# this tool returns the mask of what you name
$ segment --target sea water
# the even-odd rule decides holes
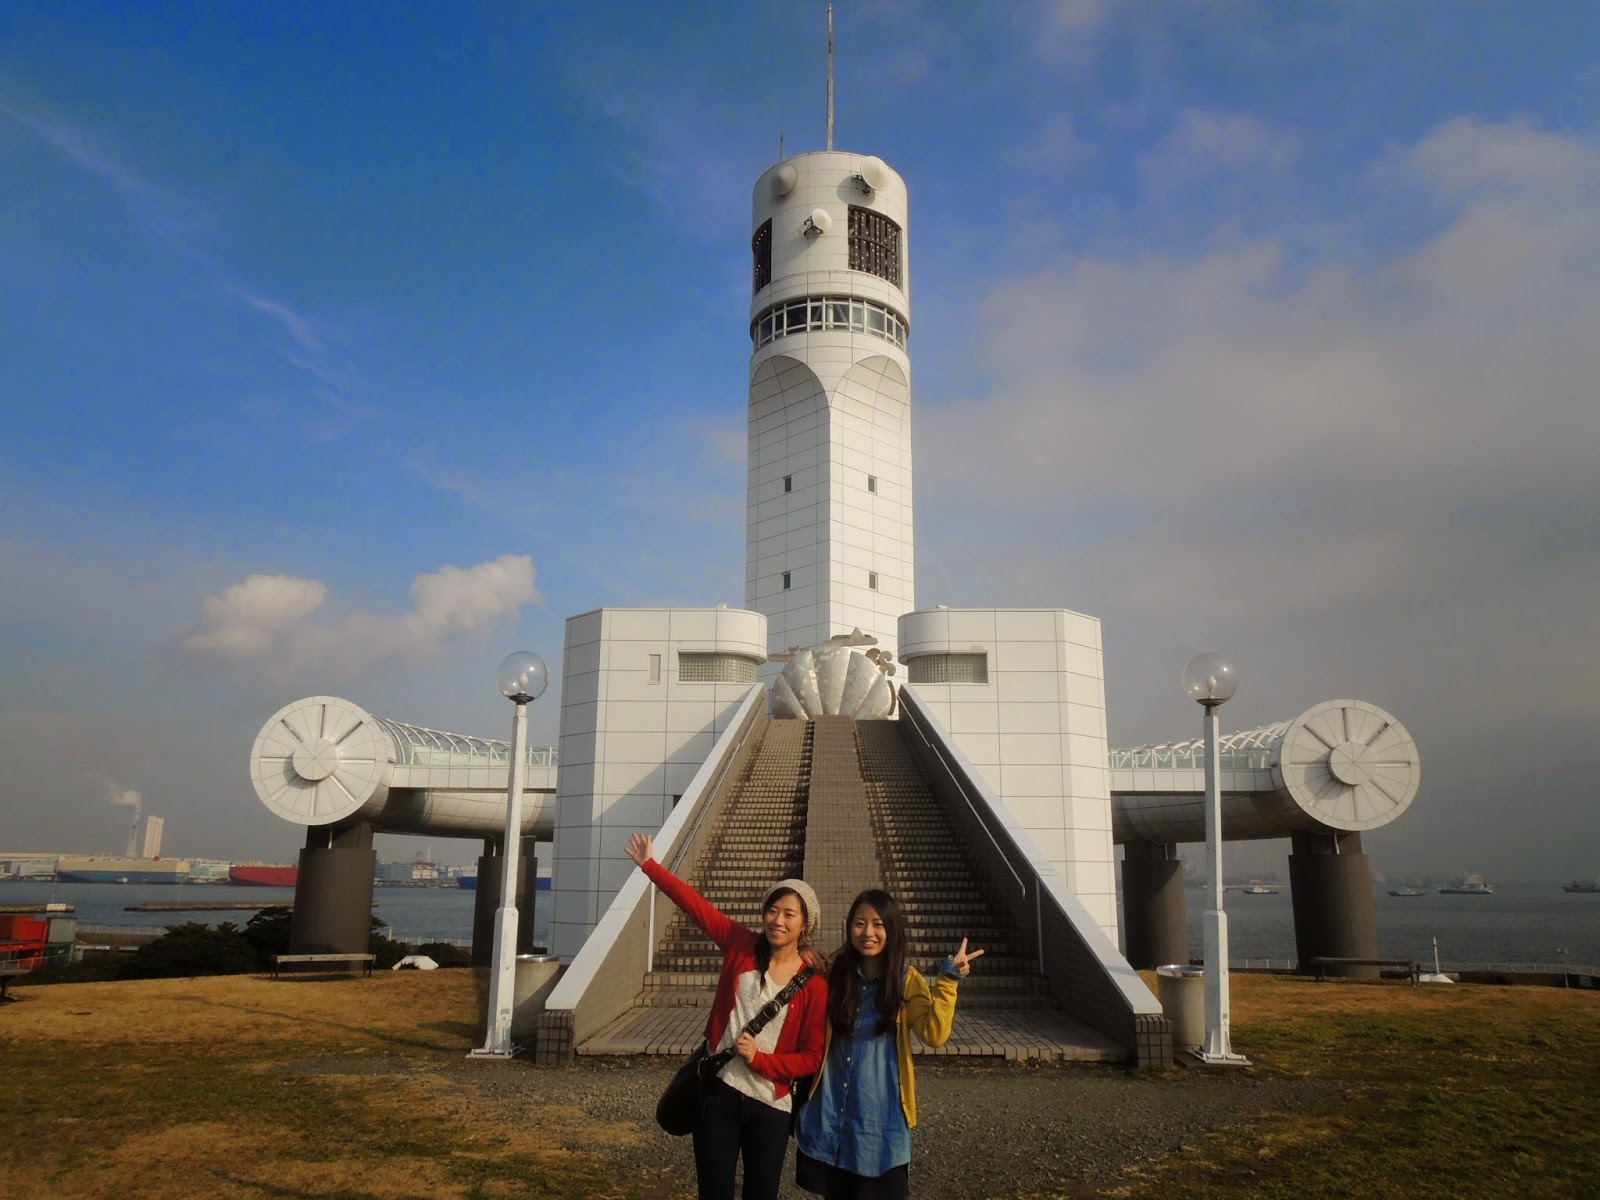
[[[1432,889],[1417,897],[1390,897],[1387,890],[1396,884],[1372,886],[1379,957],[1413,959],[1432,966],[1433,938],[1438,940],[1441,964],[1560,965],[1564,951],[1573,968],[1600,966],[1600,895],[1568,894],[1556,883],[1495,883],[1493,895],[1443,895]],[[1223,899],[1229,934],[1229,961],[1236,965],[1293,960],[1295,953],[1292,895],[1287,884],[1273,884],[1281,890],[1269,895],[1254,895],[1229,887]],[[1202,922],[1209,892],[1203,887],[1185,888],[1191,955],[1201,956]]]
[[[228,921],[243,927],[257,910],[165,912],[131,912],[126,909],[152,903],[283,905],[293,903],[295,889],[204,884],[161,885],[155,884],[0,882],[0,906],[58,901],[74,905],[80,929],[159,929],[189,921],[213,925]],[[379,887],[373,888],[374,915],[396,940],[417,944],[433,941],[471,942],[476,891],[454,887]],[[548,945],[550,891],[540,893],[533,916],[533,941]]]
[[[1432,965],[1432,940],[1437,937],[1442,965],[1475,963],[1555,965],[1566,957],[1573,967],[1600,967],[1600,894],[1566,894],[1556,883],[1496,883],[1492,896],[1442,895],[1430,890],[1417,897],[1389,897],[1386,885],[1373,885],[1373,901],[1380,957],[1413,958]],[[0,905],[61,901],[75,905],[80,927],[157,928],[184,922],[246,924],[253,911],[130,913],[125,908],[160,901],[292,903],[294,889],[254,888],[220,885],[161,885],[0,882]],[[398,941],[470,941],[475,891],[456,888],[375,887],[373,912]],[[1236,965],[1290,962],[1295,955],[1292,897],[1286,884],[1273,895],[1252,895],[1230,888],[1223,899],[1229,926],[1230,961]],[[1199,957],[1206,890],[1195,887],[1185,889],[1191,954]],[[551,893],[541,893],[533,915],[533,939],[547,945]],[[754,912],[741,917],[753,923]]]

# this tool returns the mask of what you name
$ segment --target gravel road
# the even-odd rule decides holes
[[[1183,1069],[1156,1075],[1104,1068],[923,1060],[917,1063],[919,1126],[913,1131],[912,1192],[919,1200],[985,1200],[1039,1194],[1089,1194],[1088,1185],[1110,1181],[1130,1166],[1195,1141],[1207,1131],[1241,1121],[1259,1112],[1305,1106],[1340,1094],[1338,1084],[1260,1076],[1254,1071]],[[628,1059],[585,1059],[570,1067],[537,1067],[527,1064],[465,1064],[447,1073],[476,1111],[516,1122],[529,1132],[544,1134],[569,1150],[599,1154],[617,1165],[620,1178],[671,1179],[692,1196],[693,1168],[690,1140],[669,1138],[653,1125],[654,1102],[677,1064]],[[792,1147],[784,1200],[801,1200],[809,1195],[792,1186]]]

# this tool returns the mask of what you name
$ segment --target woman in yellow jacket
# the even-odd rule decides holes
[[[958,984],[984,950],[968,950],[966,939],[929,982],[906,962],[906,932],[900,906],[887,892],[872,888],[855,897],[845,922],[846,941],[830,968],[827,1049],[822,1071],[796,1123],[798,1184],[831,1200],[905,1200],[909,1195],[910,1128],[917,1124],[911,1034],[930,1047],[942,1046],[951,1033]]]

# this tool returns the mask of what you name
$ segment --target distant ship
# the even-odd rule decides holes
[[[232,865],[228,872],[228,882],[233,885],[263,887],[295,887],[298,879],[298,866],[292,865],[254,863]]]
[[[1268,887],[1258,883],[1254,883],[1239,889],[1243,894],[1252,895],[1264,895],[1277,894],[1278,889]]]
[[[180,884],[188,882],[190,874],[189,860],[143,859],[125,856],[103,855],[78,856],[66,855],[57,859],[56,876],[62,882],[87,883],[156,884]]]
[[[1485,883],[1481,875],[1469,873],[1457,881],[1439,888],[1439,894],[1466,895],[1493,895],[1493,888]]]
[[[1388,894],[1394,897],[1413,897],[1425,895],[1424,891],[1408,885],[1404,885],[1397,889],[1389,889]]]
[[[1575,880],[1571,883],[1563,886],[1563,891],[1569,893],[1600,894],[1600,880],[1588,881]]]

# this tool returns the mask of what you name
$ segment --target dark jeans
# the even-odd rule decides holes
[[[736,1163],[742,1158],[744,1171],[742,1200],[775,1200],[780,1186],[789,1141],[790,1114],[745,1096],[719,1080],[710,1084],[707,1100],[693,1135],[699,1200],[733,1200]]]

